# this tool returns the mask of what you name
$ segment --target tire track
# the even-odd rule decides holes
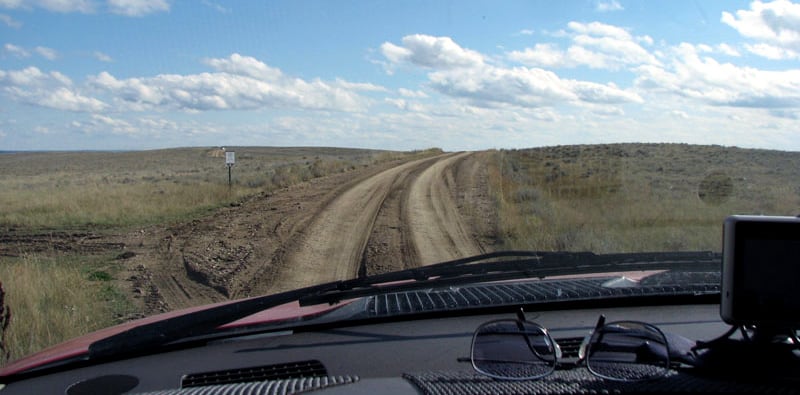
[[[411,187],[408,199],[408,223],[418,259],[417,265],[425,265],[480,254],[482,251],[461,215],[453,195],[456,190],[455,179],[452,169],[461,160],[472,153],[461,153],[444,158],[423,171]]]
[[[359,271],[359,276],[376,274],[405,269],[415,266],[417,261],[415,249],[411,240],[410,230],[407,223],[407,208],[410,186],[427,167],[420,166],[398,178],[393,185],[378,214],[366,247],[362,255]]]
[[[327,205],[306,229],[303,239],[295,249],[287,253],[285,263],[277,275],[271,290],[272,292],[288,290],[319,283],[356,277],[369,238],[377,217],[394,186],[415,170],[425,168],[439,161],[443,156],[409,162],[386,170],[357,184],[342,193]]]

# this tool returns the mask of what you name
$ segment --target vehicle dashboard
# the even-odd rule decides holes
[[[138,357],[46,375],[12,383],[2,390],[3,394],[34,393],[139,393],[175,390],[190,385],[221,384],[228,380],[253,381],[259,371],[308,371],[309,376],[330,378],[314,384],[293,382],[297,389],[317,389],[321,393],[477,393],[510,392],[573,393],[604,390],[638,392],[644,391],[669,392],[675,390],[704,392],[725,387],[726,391],[760,391],[776,385],[783,390],[792,389],[790,385],[762,382],[756,377],[735,380],[692,377],[687,381],[682,373],[643,383],[617,383],[593,377],[583,368],[560,371],[542,380],[514,382],[496,380],[476,374],[469,363],[470,346],[473,332],[482,322],[514,316],[504,310],[502,313],[424,318],[403,321],[368,323],[301,332],[283,331],[243,336],[213,341],[203,346]],[[569,310],[529,311],[527,318],[547,328],[558,344],[581,338],[592,330],[599,315],[603,314],[610,320],[635,320],[654,324],[662,330],[696,340],[711,340],[730,328],[720,320],[718,304],[690,304]],[[681,386],[674,386],[680,376]]]

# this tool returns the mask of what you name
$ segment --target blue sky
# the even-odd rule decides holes
[[[214,145],[332,146],[395,149],[443,148],[447,150],[530,147],[563,144],[631,142],[680,142],[800,150],[800,4],[787,1],[656,1],[593,0],[556,2],[410,1],[338,1],[0,0],[0,150],[141,149]]]

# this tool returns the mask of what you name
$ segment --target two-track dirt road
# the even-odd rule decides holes
[[[318,283],[355,277],[373,261],[385,258],[378,256],[365,256],[367,244],[372,235],[379,214],[384,210],[391,210],[391,200],[402,199],[398,204],[406,210],[399,210],[396,229],[402,237],[379,241],[373,237],[373,243],[394,244],[393,249],[398,251],[395,260],[406,262],[406,266],[417,266],[477,254],[482,250],[466,230],[466,226],[455,205],[455,186],[452,182],[452,173],[449,178],[446,171],[470,154],[462,153],[417,160],[394,167],[369,177],[345,190],[326,206],[307,227],[302,241],[288,258],[272,287],[273,290],[287,290]]]
[[[208,217],[141,235],[135,258],[128,261],[128,268],[135,292],[141,295],[150,313],[228,299],[287,290],[318,283],[428,264],[477,254],[491,248],[493,228],[479,225],[492,221],[475,216],[486,216],[488,195],[485,191],[486,174],[480,153],[450,153],[401,163],[387,164],[319,179],[274,193],[256,196],[235,207],[225,208]]]

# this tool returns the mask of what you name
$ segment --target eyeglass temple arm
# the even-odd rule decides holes
[[[518,311],[516,312],[517,318],[518,320],[523,322],[527,320],[526,319],[523,307],[520,307]]]
[[[525,338],[527,346],[532,353],[542,360],[548,360],[539,353],[533,345],[524,328],[523,323],[527,321],[524,312],[524,308],[520,307],[516,313],[517,317],[517,323],[518,327]],[[556,358],[560,358],[561,354],[561,350],[557,343],[553,343],[552,346],[556,354]]]
[[[605,325],[606,318],[602,313],[598,318],[598,320],[594,329],[594,331],[597,331]]]
[[[598,318],[598,320],[594,329],[587,339],[589,339],[596,333],[600,333],[600,336],[597,341],[602,343],[603,332],[597,332],[604,326],[606,321],[606,317],[602,314]],[[585,353],[581,359],[588,358],[590,350],[589,344],[587,341]]]

